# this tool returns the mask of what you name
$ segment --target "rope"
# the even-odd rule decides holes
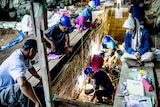
[[[52,103],[59,97],[55,94],[54,94],[51,99],[52,100],[50,100],[46,98],[45,97],[45,102],[50,103]]]
[[[47,5],[45,1],[43,0],[40,2],[39,3],[39,4],[36,10],[34,17],[35,19],[38,15],[39,11],[41,7],[41,3],[43,5],[45,9],[47,9]],[[31,2],[34,2],[34,0],[31,0]]]
[[[41,6],[40,2],[36,10],[34,17],[35,19],[37,17]]]

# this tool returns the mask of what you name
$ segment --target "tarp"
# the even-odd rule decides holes
[[[8,49],[18,43],[21,42],[26,34],[27,33],[23,33],[21,29],[17,35],[17,38],[11,41],[5,46],[1,47],[0,52],[1,52]]]

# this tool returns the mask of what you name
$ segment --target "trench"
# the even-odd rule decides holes
[[[122,18],[120,23],[120,19],[115,19],[114,13],[114,9],[110,8],[111,9],[106,9],[105,13],[104,13],[100,16],[101,18],[96,19],[94,28],[90,29],[76,45],[74,48],[72,53],[68,57],[64,58],[64,60],[54,68],[52,74],[51,72],[52,88],[52,95],[56,95],[57,97],[61,99],[61,101],[57,100],[56,102],[55,100],[56,107],[65,107],[64,105],[64,104],[68,105],[66,107],[84,107],[82,106],[88,107],[93,107],[94,101],[92,104],[90,101],[92,95],[86,95],[84,91],[86,87],[86,84],[89,78],[85,76],[83,72],[86,67],[90,65],[91,57],[92,59],[93,54],[98,53],[98,49],[99,51],[102,47],[101,46],[101,41],[103,36],[107,34],[110,34],[115,40],[120,42],[117,44],[121,44],[123,42],[125,30],[121,28],[123,21],[127,18],[127,14]],[[105,106],[102,103],[101,107]],[[124,13],[126,12],[128,11],[124,11]],[[116,23],[118,22],[119,24]],[[110,106],[112,105],[107,105]]]

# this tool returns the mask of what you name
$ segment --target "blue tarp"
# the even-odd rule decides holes
[[[23,33],[21,29],[18,34],[16,39],[11,41],[5,46],[2,48],[1,46],[0,52],[1,52],[8,49],[18,43],[21,42],[26,34],[27,33]]]

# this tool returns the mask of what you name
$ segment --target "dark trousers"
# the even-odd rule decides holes
[[[35,104],[21,92],[20,88],[18,84],[15,84],[5,89],[1,90],[0,95],[0,107],[35,107]],[[43,87],[41,86],[36,86],[38,87],[34,87],[34,91],[35,90],[37,96],[41,102],[43,107],[46,107],[44,97]]]
[[[97,99],[100,101],[98,102],[103,102],[102,96],[103,98],[103,96],[109,98],[107,99],[112,99],[112,92],[111,92],[107,90],[98,90],[95,92]]]

